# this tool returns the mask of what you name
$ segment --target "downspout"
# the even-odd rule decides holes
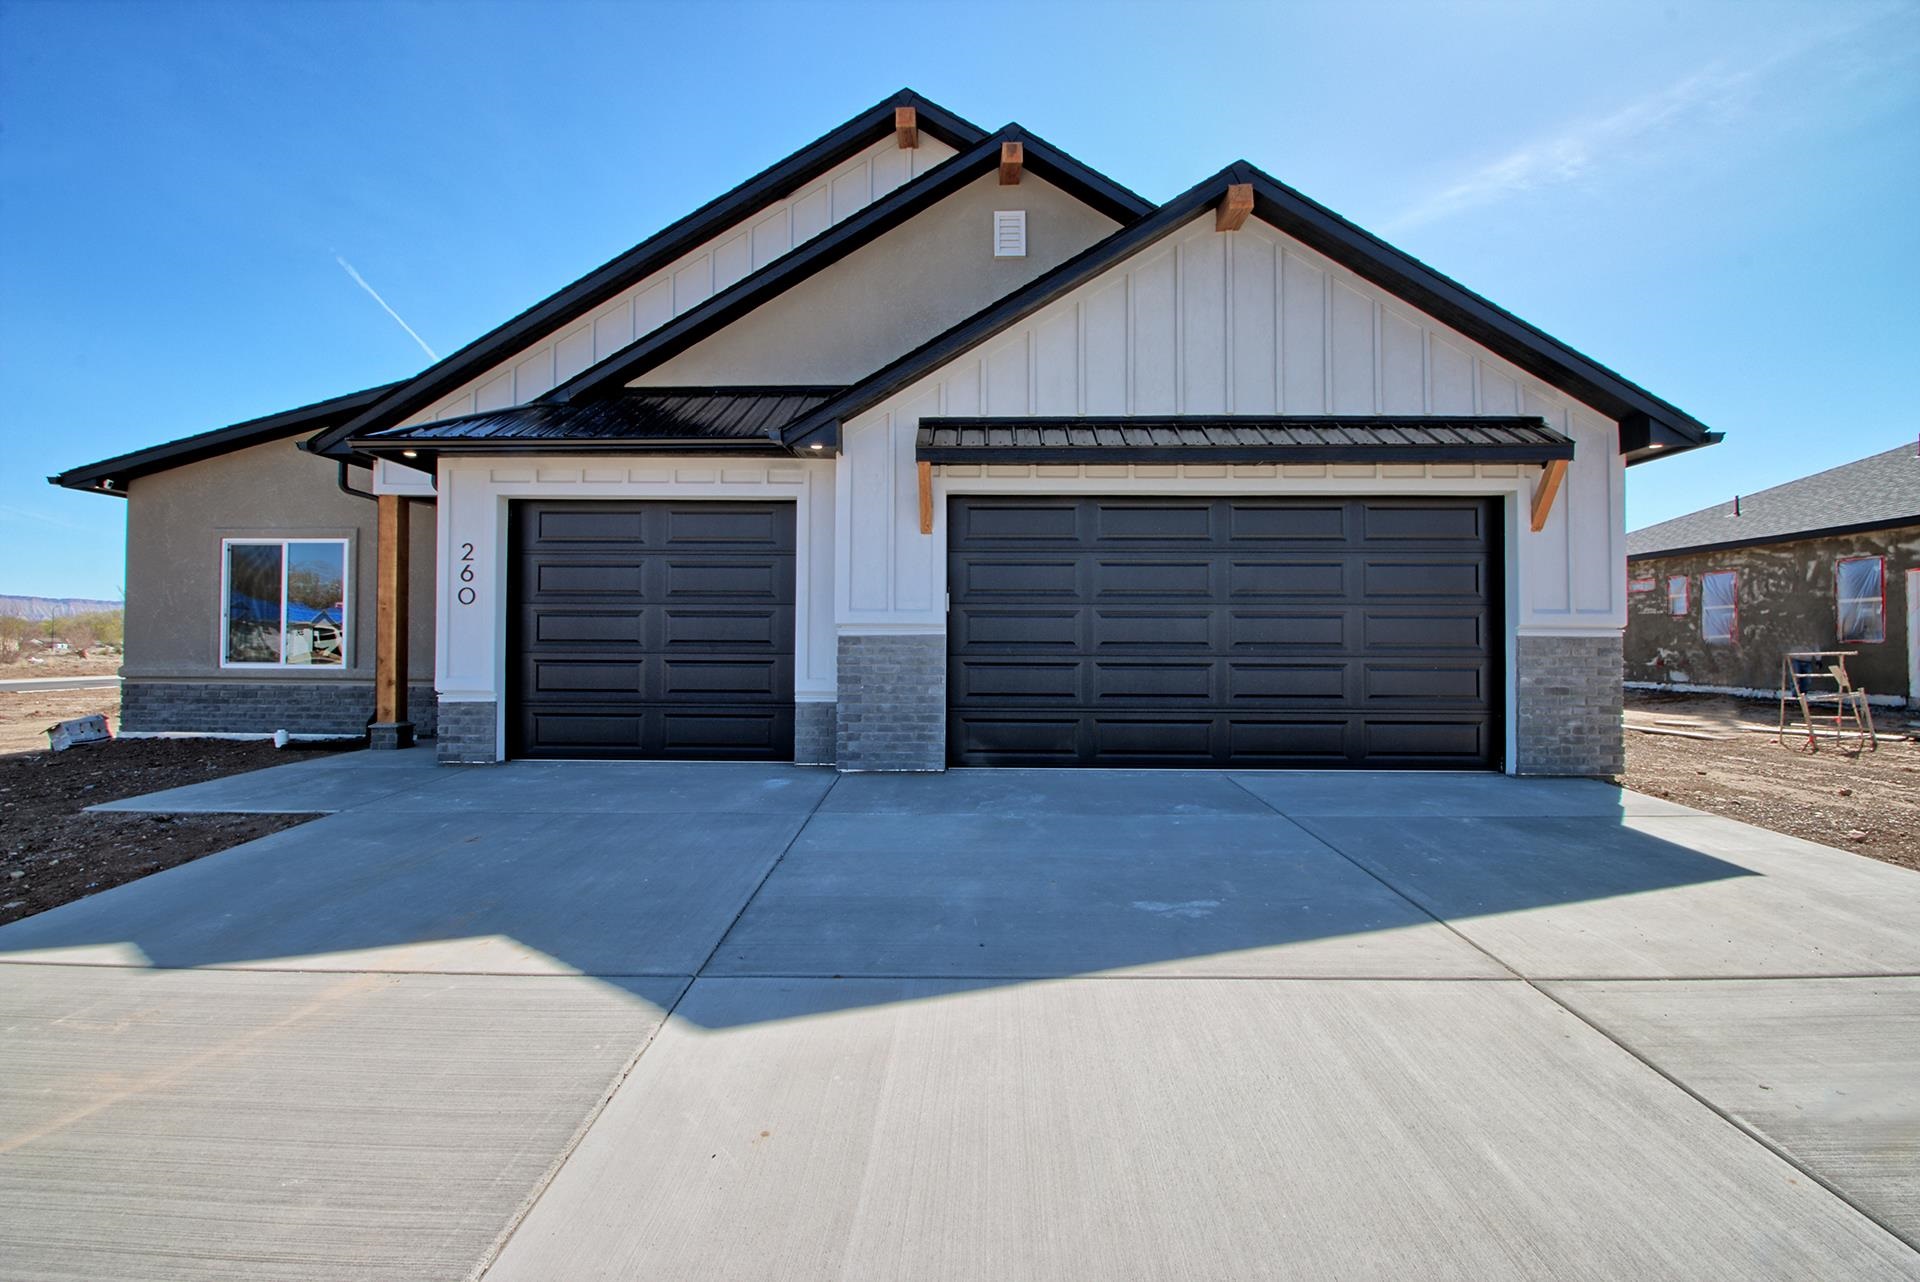
[[[340,491],[349,496],[377,502],[378,496],[371,492],[361,490],[351,487],[348,477],[350,462],[343,458],[338,465],[337,483]]]

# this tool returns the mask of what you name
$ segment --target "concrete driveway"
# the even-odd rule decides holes
[[[325,818],[0,930],[0,1276],[38,1279],[1286,1277],[1920,1279],[1920,875],[1588,782],[1449,775],[993,772],[847,777],[793,767],[557,764],[438,770],[419,753],[302,763],[112,807],[335,811]]]

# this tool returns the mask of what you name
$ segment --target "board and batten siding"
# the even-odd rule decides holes
[[[1509,607],[1520,632],[1618,631],[1625,617],[1624,474],[1615,423],[1257,219],[1236,233],[1217,233],[1210,213],[844,425],[837,505],[836,617],[841,627],[944,626],[945,494],[963,492],[1453,493],[1510,495],[1522,508],[1540,469],[1527,465],[936,467],[936,526],[932,537],[919,534],[914,448],[919,419],[938,415],[1405,414],[1537,415],[1576,441],[1576,456],[1543,531],[1509,519]]]
[[[412,425],[527,403],[794,249],[955,154],[953,149],[923,133],[917,147],[903,150],[891,134],[790,195],[763,208],[575,321],[533,342],[404,423]]]

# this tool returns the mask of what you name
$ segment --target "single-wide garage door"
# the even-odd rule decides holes
[[[523,757],[791,760],[793,744],[795,521],[793,504],[713,501],[526,502],[511,507],[510,751]]]
[[[978,497],[952,499],[949,517],[949,759],[954,765],[1489,768],[1497,763],[1498,531],[1492,501],[1462,499],[1366,499]]]

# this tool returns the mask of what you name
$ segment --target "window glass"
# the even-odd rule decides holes
[[[1737,576],[1735,571],[1720,571],[1702,575],[1702,635],[1707,642],[1717,644],[1730,644],[1734,642],[1737,625],[1736,593]]]
[[[282,545],[278,544],[234,543],[227,546],[227,635],[225,661],[232,663],[279,663],[281,652]]]
[[[1687,614],[1689,609],[1688,587],[1689,582],[1686,576],[1671,576],[1668,580],[1669,611],[1671,615],[1680,616]]]
[[[1836,591],[1838,615],[1838,640],[1842,642],[1881,642],[1885,640],[1884,595],[1884,559],[1879,557],[1841,559],[1836,566]]]
[[[346,542],[337,540],[239,541],[226,544],[225,663],[302,666],[343,666],[346,630]]]
[[[287,550],[287,578],[285,662],[289,664],[339,666],[343,661],[345,556],[344,543],[290,543]]]

